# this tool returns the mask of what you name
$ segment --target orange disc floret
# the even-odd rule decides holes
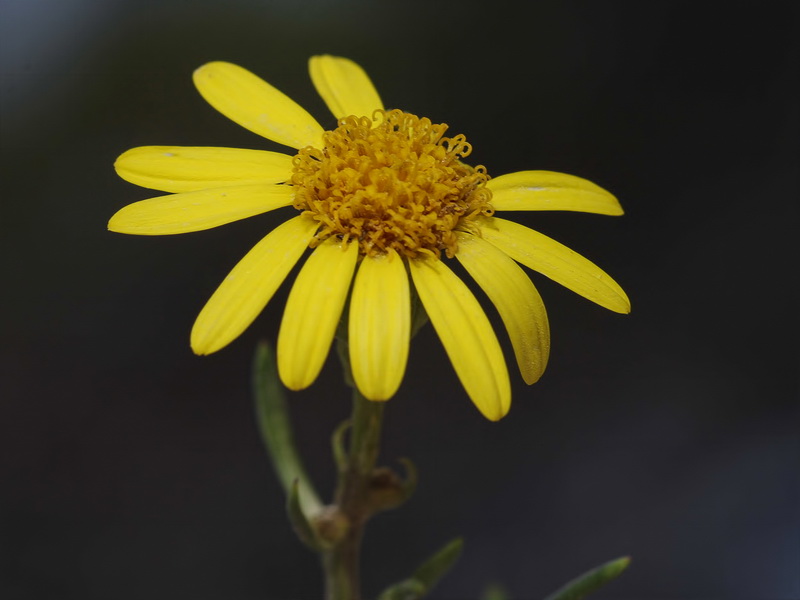
[[[471,147],[463,135],[444,137],[447,126],[399,110],[385,111],[374,112],[373,118],[352,116],[341,119],[337,128],[324,134],[322,148],[305,147],[294,158],[291,183],[296,189],[294,207],[321,223],[312,246],[331,236],[337,236],[345,242],[358,242],[361,255],[369,256],[383,254],[391,248],[410,259],[422,254],[454,256],[457,249],[456,229],[473,229],[471,222],[476,218],[493,214],[490,191],[484,186],[489,178],[483,166],[470,167],[459,160],[471,154]]]

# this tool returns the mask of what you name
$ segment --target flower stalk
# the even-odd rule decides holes
[[[346,533],[338,543],[323,551],[322,558],[325,580],[325,600],[360,600],[360,550],[365,524],[376,508],[372,501],[373,482],[379,449],[384,404],[367,400],[354,388],[349,447],[346,456],[346,461],[339,473],[339,480],[335,496],[335,511],[344,517],[348,525]]]

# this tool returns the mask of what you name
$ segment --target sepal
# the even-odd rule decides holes
[[[447,544],[418,568],[411,577],[389,587],[379,596],[377,600],[419,600],[427,595],[451,568],[460,556],[463,548],[463,542],[462,538],[456,538]]]
[[[579,576],[549,596],[544,600],[581,600],[604,585],[616,578],[627,568],[630,562],[630,557],[622,557],[606,563]]]

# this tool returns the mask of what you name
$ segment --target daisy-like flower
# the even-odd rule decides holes
[[[297,103],[247,70],[226,62],[210,62],[195,71],[193,80],[200,93],[219,112],[256,134],[296,150],[296,154],[217,147],[145,146],[123,152],[114,165],[123,180],[168,194],[127,205],[110,218],[109,230],[142,235],[176,234],[203,230],[288,206],[286,221],[264,236],[230,272],[199,314],[191,333],[191,348],[199,355],[213,354],[237,338],[260,313],[308,247],[312,250],[292,286],[279,330],[277,353],[279,377],[288,388],[299,391],[313,383],[324,364],[349,293],[349,349],[353,378],[360,392],[371,401],[393,397],[404,375],[410,343],[412,283],[468,395],[486,418],[497,421],[509,411],[511,398],[509,376],[500,344],[478,300],[446,262],[456,258],[495,306],[507,330],[523,380],[530,385],[541,377],[549,357],[550,335],[544,303],[519,262],[607,309],[627,314],[631,304],[621,287],[593,263],[552,239],[519,224],[496,216],[497,211],[567,210],[620,216],[623,212],[615,196],[583,178],[547,171],[516,172],[490,179],[485,168],[464,163],[472,148],[463,135],[445,136],[447,126],[398,110],[387,110],[366,73],[352,60],[325,55],[311,57],[309,67],[313,84],[337,120],[336,128],[327,131]]]

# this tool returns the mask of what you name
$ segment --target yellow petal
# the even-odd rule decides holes
[[[195,191],[162,196],[136,202],[121,209],[109,220],[108,229],[115,232],[140,235],[158,235],[177,234],[204,230],[290,205],[295,197],[292,186],[269,184],[252,184]]]
[[[523,379],[528,384],[535,383],[543,374],[549,357],[550,341],[549,325],[544,303],[527,274],[514,261],[498,248],[476,236],[459,232],[457,258],[488,296],[496,307],[507,329]]]
[[[585,179],[567,174],[548,171],[521,171],[500,176],[487,182],[487,186],[492,192],[492,206],[497,210],[503,211],[512,210],[553,210],[576,211],[609,215],[623,215],[623,210],[617,199],[604,189]]]
[[[312,56],[309,62],[309,69],[312,82],[330,110],[337,119],[351,115],[371,117],[375,110],[384,108],[381,100],[374,86],[365,71],[357,64],[349,59],[327,55]]]
[[[299,273],[289,295],[279,332],[277,344],[277,361],[280,378],[289,389],[298,390],[307,387],[315,380],[327,357],[352,279],[358,253],[358,243],[350,243],[343,249],[341,241],[332,236],[320,244],[310,256]]]
[[[349,328],[349,352],[353,376],[359,390],[368,400],[386,400],[395,394],[402,380],[405,371],[409,349],[410,329],[410,289],[404,262],[393,249],[388,255],[364,258],[356,275],[350,301]]]
[[[490,420],[497,421],[509,411],[511,397],[509,377],[501,348],[489,321],[479,303],[464,283],[440,260],[433,257],[409,260],[410,270],[417,292],[465,390],[481,413]]]
[[[481,229],[481,236],[517,261],[561,284],[580,295],[614,312],[623,313],[630,313],[630,302],[624,291],[611,277],[590,261],[565,246],[546,236],[517,223],[497,218],[491,218],[482,220]]]
[[[135,185],[167,192],[186,192],[232,185],[255,183],[281,183],[290,179],[292,172],[292,156],[276,152],[230,148],[166,146],[145,146],[128,150],[119,157],[114,165],[119,176]]]
[[[227,345],[242,333],[261,312],[303,253],[318,227],[318,223],[307,217],[297,216],[277,227],[252,248],[231,271],[206,304],[198,316],[191,333],[191,346],[195,353],[202,355],[213,353]]]
[[[321,148],[323,129],[311,115],[287,96],[246,69],[227,62],[210,62],[195,70],[193,77],[195,85],[205,100],[225,116],[251,131],[279,143],[298,149],[309,145]]]

